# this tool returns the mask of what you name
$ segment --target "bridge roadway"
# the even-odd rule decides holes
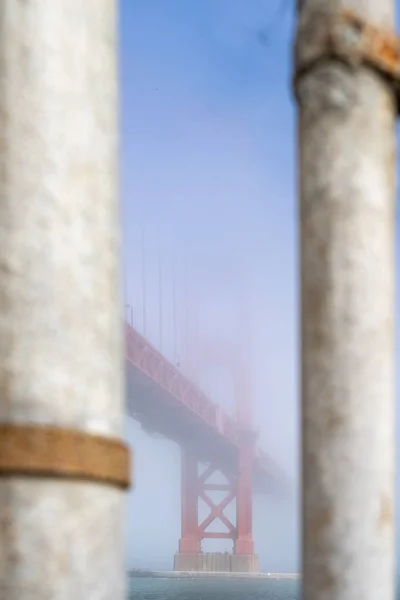
[[[225,473],[234,475],[237,467],[238,455],[242,437],[246,432],[242,431],[238,423],[233,419],[217,404],[210,399],[177,368],[173,365],[145,338],[131,326],[125,323],[125,342],[127,405],[128,414],[140,423],[144,430],[169,438],[186,447],[191,447],[195,452],[199,460],[216,465]],[[283,473],[268,455],[255,444],[254,459],[253,482],[255,492],[264,492],[280,489],[286,478]]]

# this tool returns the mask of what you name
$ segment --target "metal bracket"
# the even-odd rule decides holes
[[[315,13],[303,21],[300,20],[295,51],[295,69],[294,84],[295,90],[298,79],[320,62],[328,60],[338,60],[354,68],[364,64],[378,71],[389,83],[395,92],[399,111],[400,105],[400,39],[393,31],[389,31],[370,24],[361,17],[351,11],[346,10],[336,15],[324,13]]]
[[[83,480],[111,485],[124,490],[130,488],[130,455],[128,447],[121,440],[90,434],[86,432],[47,426],[0,423],[0,478],[13,476]]]

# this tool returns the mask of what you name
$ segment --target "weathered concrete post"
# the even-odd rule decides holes
[[[128,484],[127,449],[119,442],[123,429],[123,366],[118,271],[116,17],[114,0],[41,0],[37,2],[0,1],[0,161],[0,597],[9,600],[95,600],[125,600],[123,541],[123,490]]]
[[[304,596],[306,600],[394,600],[394,401],[395,391],[394,332],[394,280],[395,104],[390,84],[364,61],[350,65],[322,54],[313,62],[308,60],[328,38],[323,36],[331,21],[345,8],[357,11],[370,24],[391,30],[394,22],[394,0],[299,0],[296,91],[299,108],[299,155],[301,251],[303,463],[303,556]],[[357,30],[335,29],[347,44],[357,40]]]

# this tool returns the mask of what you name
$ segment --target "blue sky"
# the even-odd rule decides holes
[[[255,415],[263,444],[291,474],[298,475],[297,280],[295,137],[295,111],[290,89],[290,63],[293,2],[277,0],[120,0],[120,29],[123,221],[127,300],[140,313],[138,262],[140,230],[145,226],[150,240],[159,235],[165,248],[171,238],[181,254],[193,256],[193,264],[211,268],[216,262],[237,264],[244,259],[256,291],[255,316],[257,333],[254,363],[255,381]],[[170,569],[180,530],[179,450],[169,441],[149,439],[137,425],[128,420],[126,433],[135,450],[136,487],[128,500],[128,564]],[[293,508],[281,510],[271,498],[255,498],[255,538],[263,569],[272,570],[297,568],[298,512]],[[149,300],[149,321],[158,321],[153,291]],[[260,32],[269,25],[267,43],[260,43]]]

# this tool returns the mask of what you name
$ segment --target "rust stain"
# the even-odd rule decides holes
[[[327,507],[317,512],[313,519],[311,519],[310,524],[309,531],[311,538],[315,539],[320,537],[324,533],[325,529],[329,527],[332,523],[332,511],[330,507]]]
[[[334,588],[336,584],[336,578],[331,572],[328,568],[325,572],[321,573],[321,578],[320,580],[321,588],[326,591]]]
[[[383,69],[389,72],[390,74],[395,75],[399,68],[400,54],[400,44],[399,39],[394,31],[388,29],[373,25],[354,12],[346,9],[342,14],[343,22],[354,28],[360,36],[360,41],[365,58],[377,63]]]
[[[393,524],[393,510],[392,503],[390,499],[387,495],[382,495],[380,501],[379,527],[379,528],[383,528],[389,526]]]
[[[341,427],[345,422],[344,417],[332,406],[328,406],[325,410],[325,430],[327,434],[331,434]]]

